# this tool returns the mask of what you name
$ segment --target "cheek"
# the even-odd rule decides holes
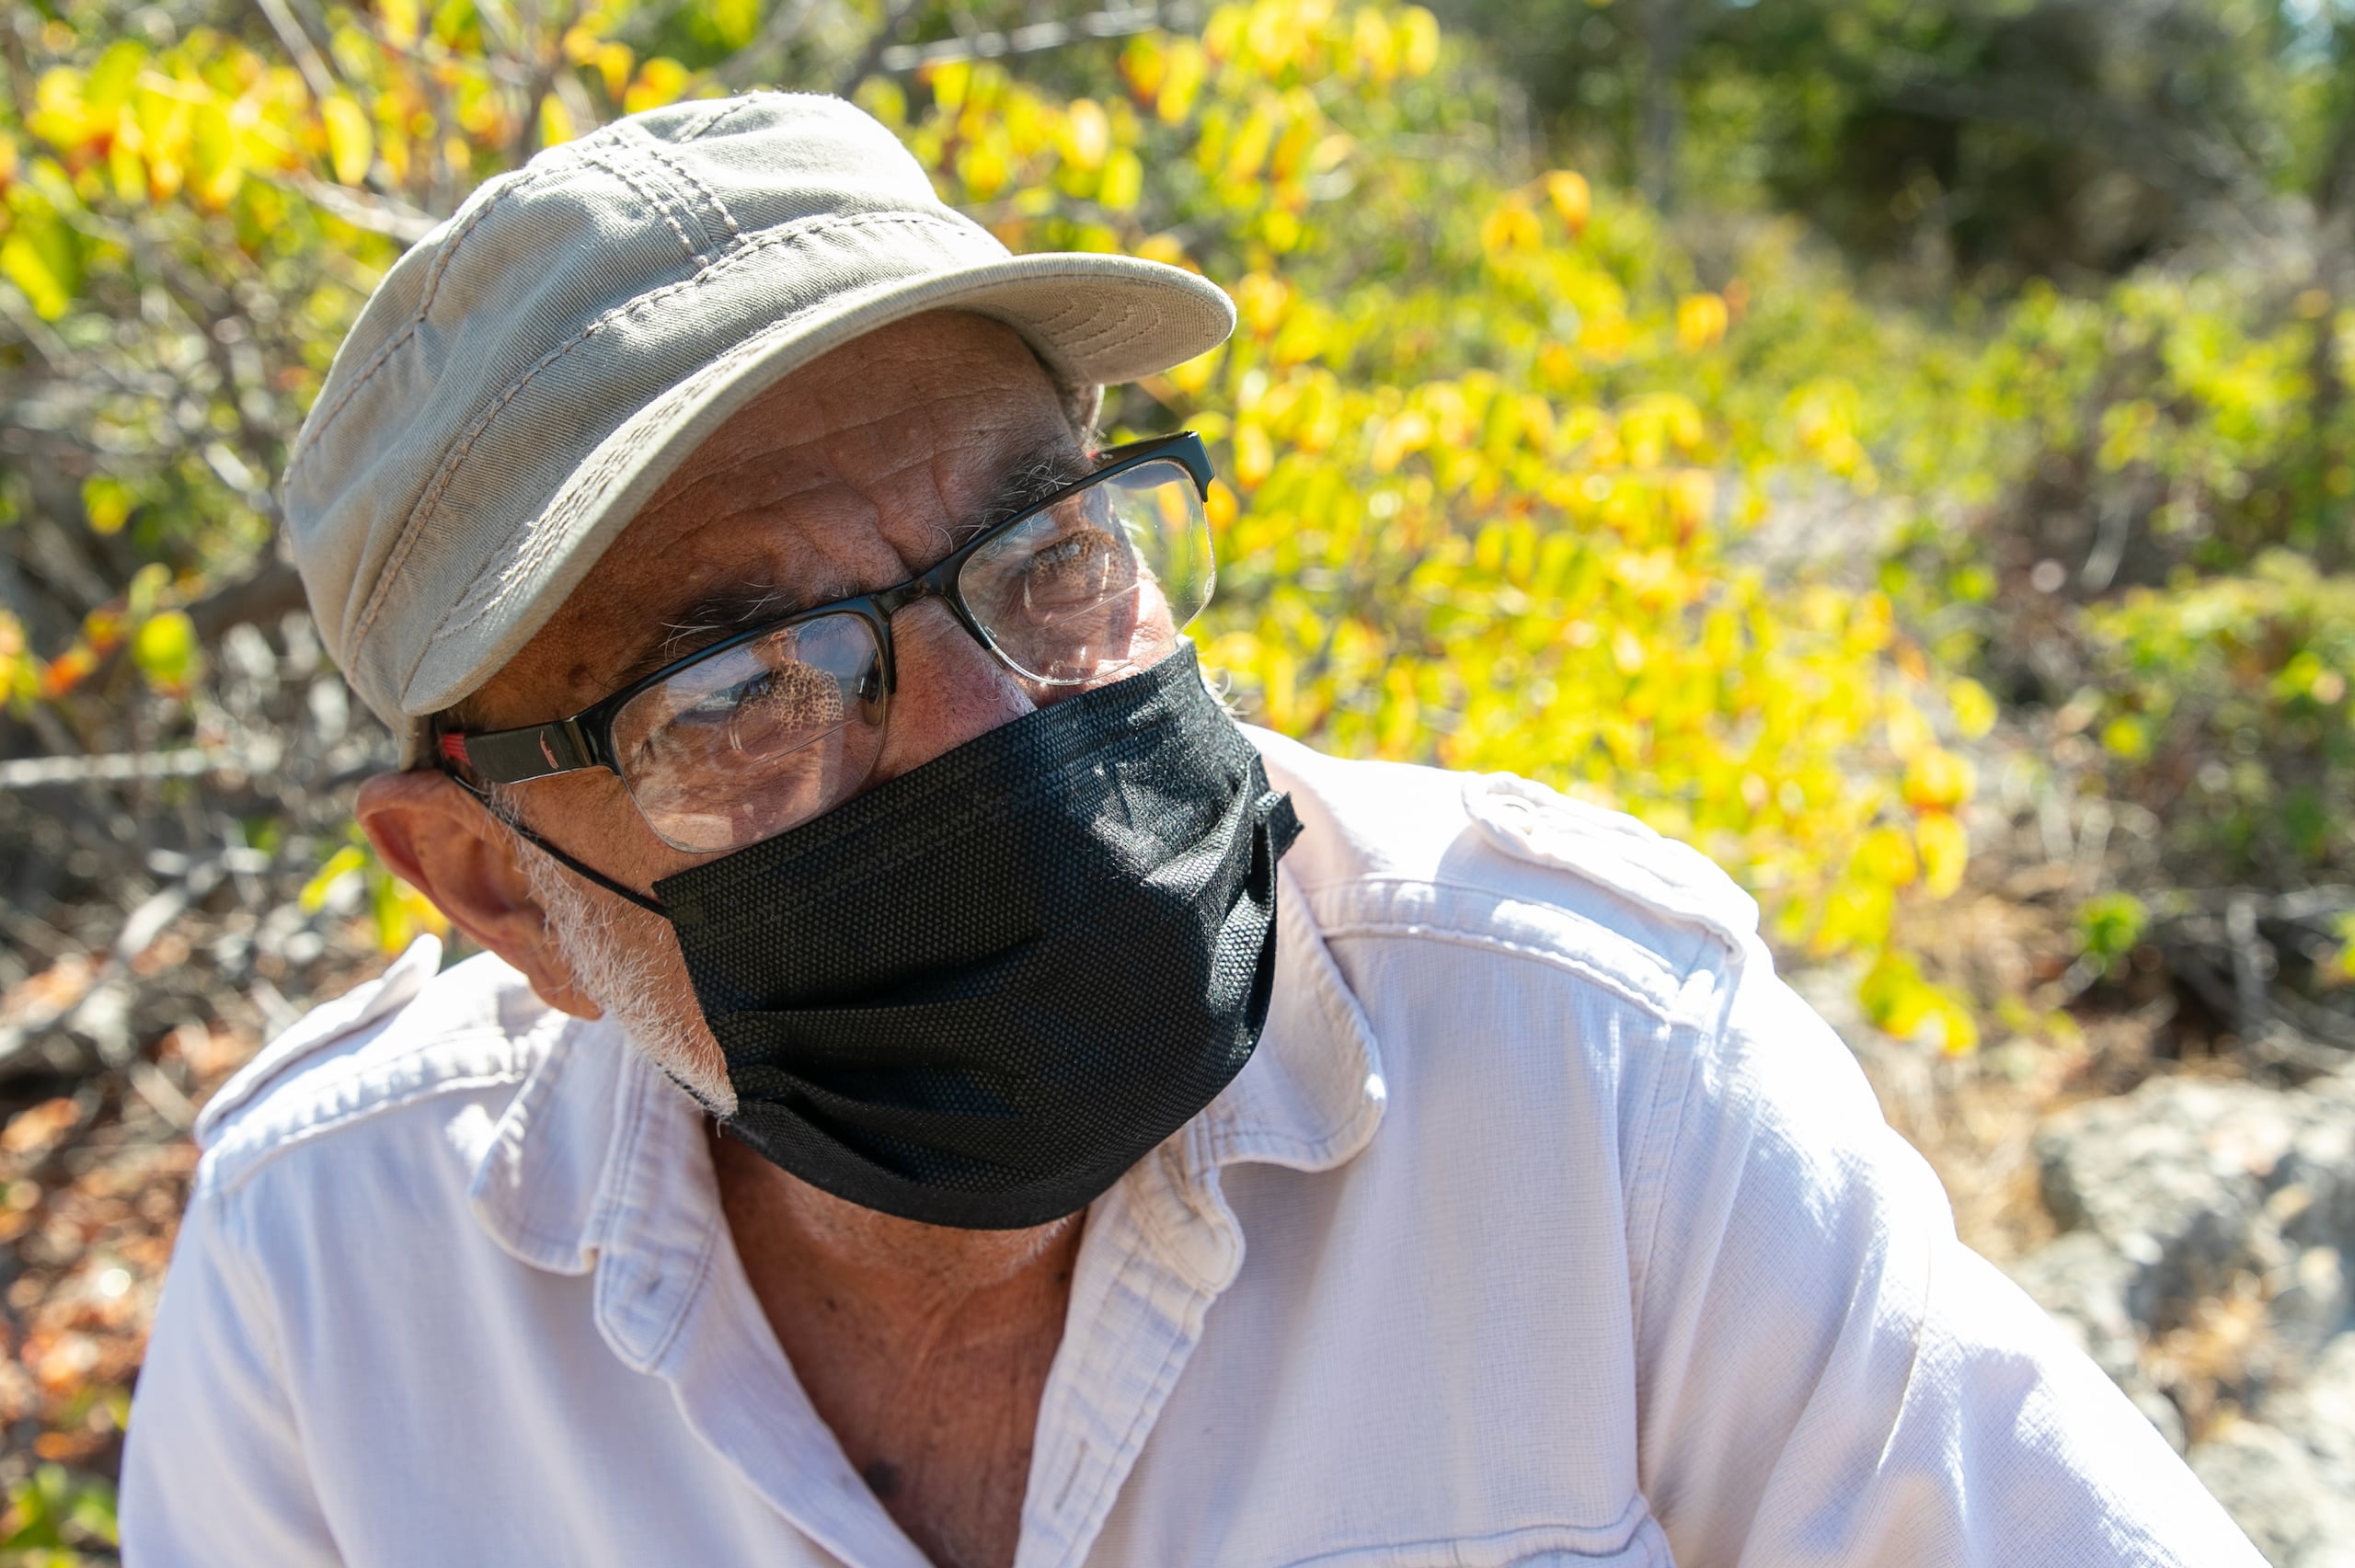
[[[523,822],[534,831],[576,858],[623,883],[639,888],[714,857],[690,855],[671,848],[653,833],[617,774],[603,768],[523,784]]]

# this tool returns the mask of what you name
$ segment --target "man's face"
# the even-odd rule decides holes
[[[939,560],[980,525],[1086,472],[1086,455],[1044,370],[1010,329],[976,316],[936,313],[876,331],[798,371],[739,413],[705,442],[610,547],[528,647],[465,704],[468,727],[499,729],[574,713],[661,665],[750,624],[904,581]],[[725,1077],[665,921],[557,874],[546,860],[521,868],[546,917],[547,935],[584,998],[616,1013],[658,1059],[710,1099]],[[1023,714],[1052,693],[1021,681],[968,635],[937,600],[905,608],[893,621],[898,682],[870,788]],[[651,831],[615,774],[601,768],[516,785],[508,799],[528,827],[608,876],[638,888],[713,857],[673,850]]]

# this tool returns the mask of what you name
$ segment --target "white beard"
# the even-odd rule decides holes
[[[717,1044],[703,1024],[699,1006],[679,964],[665,961],[669,933],[656,916],[632,909],[601,889],[592,889],[542,850],[510,831],[517,857],[577,987],[619,1024],[631,1043],[707,1110],[723,1117],[732,1116],[738,1104]],[[641,921],[656,922],[660,931],[633,930]]]

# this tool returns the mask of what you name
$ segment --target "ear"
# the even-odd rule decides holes
[[[583,1020],[599,1017],[603,1010],[581,989],[548,928],[546,913],[531,892],[529,878],[516,858],[512,836],[501,830],[481,801],[440,772],[423,770],[374,775],[362,784],[354,810],[360,824],[387,866],[426,896],[460,931],[523,974],[543,1001]]]

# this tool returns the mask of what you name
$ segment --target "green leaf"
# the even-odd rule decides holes
[[[134,662],[154,687],[169,692],[181,692],[192,685],[201,669],[201,650],[192,620],[182,611],[168,611],[144,621],[133,635],[132,651]]]
[[[146,51],[133,40],[122,39],[110,45],[92,67],[83,87],[83,100],[87,113],[94,117],[111,116],[127,98],[146,60]]]
[[[41,320],[55,321],[67,311],[81,283],[77,247],[70,233],[50,212],[19,211],[13,230],[0,243],[0,274],[20,290]]]

